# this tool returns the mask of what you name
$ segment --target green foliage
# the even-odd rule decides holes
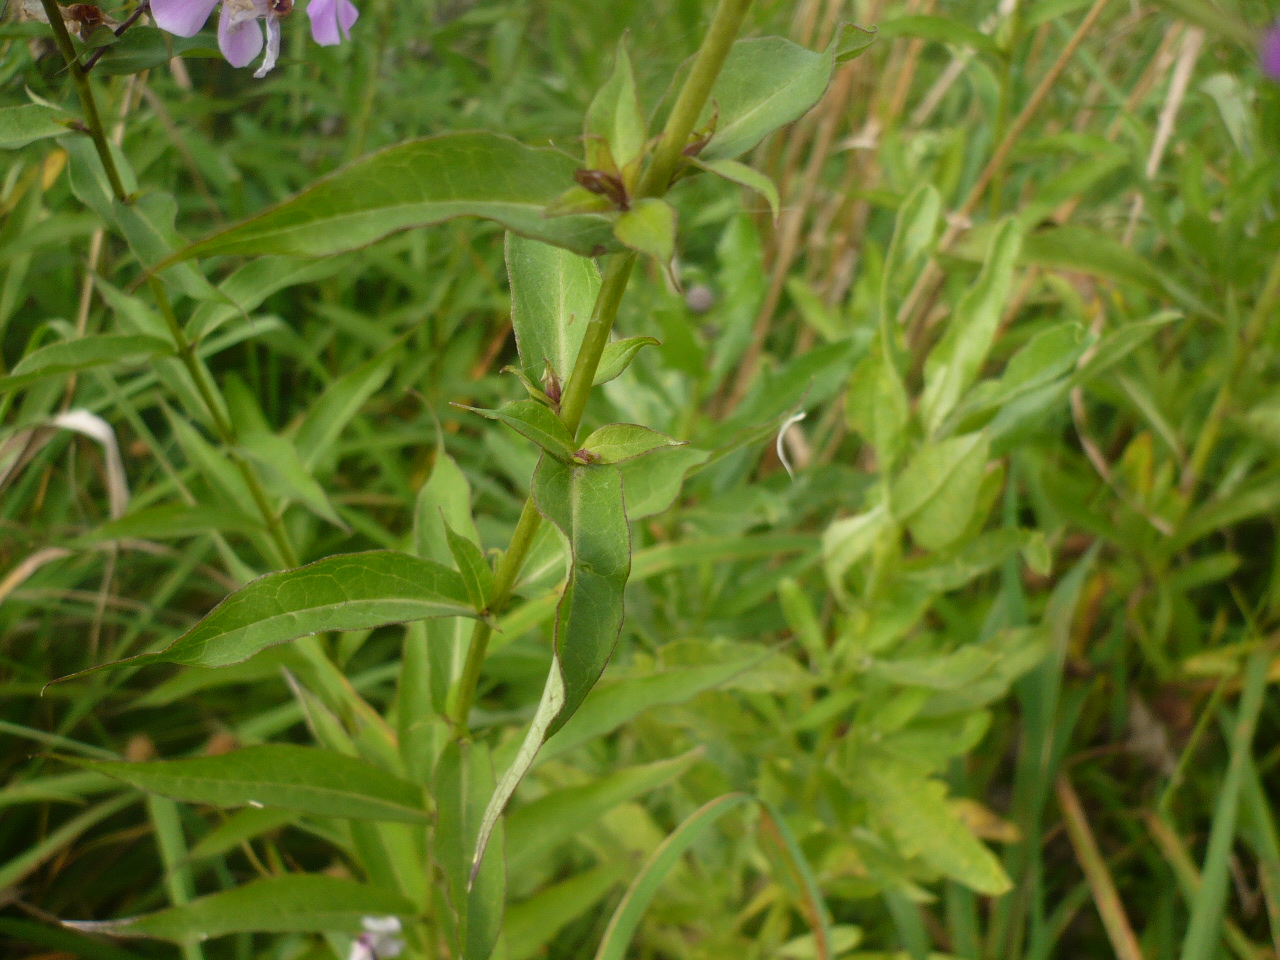
[[[0,27],[7,96],[0,112],[0,644],[4,786],[0,790],[0,956],[46,951],[111,960],[385,959],[396,936],[410,960],[834,958],[1264,957],[1280,930],[1280,845],[1267,798],[1275,794],[1277,555],[1280,90],[1253,63],[1263,7],[1178,0],[1147,9],[1068,0],[1031,4],[617,3],[494,1],[483,4],[363,3],[349,44],[309,45],[303,16],[286,19],[282,64],[261,83],[221,62],[213,31],[177,39],[144,22],[69,37],[83,67],[69,67],[29,3]]]

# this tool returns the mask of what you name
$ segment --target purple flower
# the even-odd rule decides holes
[[[265,32],[265,55],[254,76],[260,79],[273,69],[279,57],[281,30],[279,21],[293,10],[293,0],[223,0],[218,29],[219,48],[229,63],[236,67],[248,66],[263,50]],[[168,32],[185,37],[194,36],[205,24],[219,0],[152,0],[151,10],[157,25]],[[333,45],[348,37],[359,13],[350,0],[310,0],[307,10],[315,41],[322,45]]]
[[[1280,81],[1280,22],[1277,22],[1271,29],[1264,34],[1260,48],[1260,59],[1263,72],[1273,79]]]
[[[350,0],[310,0],[306,11],[310,20],[313,38],[319,45],[335,45],[345,38],[349,38],[350,31],[358,16],[358,11]]]

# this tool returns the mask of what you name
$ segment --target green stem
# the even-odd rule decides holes
[[[751,0],[719,0],[707,33],[668,117],[639,190],[640,196],[655,197],[665,194],[683,158],[683,152],[749,8]],[[587,330],[560,403],[560,417],[571,434],[577,434],[604,349],[607,344],[637,256],[628,252],[609,257]],[[531,496],[526,502],[508,548],[495,571],[495,591],[488,613],[498,615],[509,601],[519,573],[542,520]],[[476,621],[463,670],[446,710],[458,733],[464,736],[492,629],[488,622]]]
[[[290,567],[297,565],[297,559],[285,533],[281,519],[271,507],[266,493],[250,465],[234,449],[235,437],[231,426],[222,415],[214,391],[197,359],[193,348],[175,315],[162,282],[152,275],[149,285],[172,337],[180,358],[197,389],[220,438],[228,448],[230,456],[244,480],[267,525],[269,534],[283,564]],[[124,205],[129,200],[114,159],[89,80],[80,62],[56,0],[42,0],[57,45],[66,63],[81,102],[87,127],[116,200]]]
[[[244,481],[267,527],[268,533],[279,555],[279,559],[285,568],[297,566],[298,561],[283,525],[282,519],[272,507],[266,492],[253,469],[236,449],[236,439],[233,427],[224,417],[216,396],[214,387],[206,376],[204,368],[199,362],[191,342],[177,319],[162,282],[153,275],[149,280],[149,286],[167,326],[180,359],[197,390],[219,437]]]
[[[115,163],[88,78],[80,62],[56,0],[42,0],[56,44],[66,63],[81,102],[87,128],[100,158],[115,198],[122,203],[126,203],[128,198]]]

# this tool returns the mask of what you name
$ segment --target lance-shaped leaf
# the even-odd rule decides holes
[[[488,960],[501,929],[506,883],[502,830],[499,824],[493,838],[493,849],[473,883],[469,882],[471,855],[480,831],[486,804],[493,791],[494,777],[488,746],[478,742],[463,744],[451,740],[443,751],[435,773],[435,795],[438,819],[434,837],[434,856],[445,876],[444,894],[448,906],[446,930],[454,944],[454,952],[463,960]]]
[[[327,558],[299,568],[264,575],[229,596],[196,626],[165,649],[115,662],[137,666],[160,662],[209,667],[224,666],[242,661],[267,647],[323,631],[351,631],[436,617],[474,615],[460,574],[439,563],[392,551],[372,551]]]
[[[64,921],[66,925],[82,931],[120,936],[147,937],[181,943],[235,933],[260,932],[360,932],[364,917],[414,916],[417,912],[412,903],[398,893],[339,878],[309,874],[294,874],[275,877],[199,898],[184,905],[141,916],[100,922]]]
[[[756,192],[768,202],[773,219],[777,220],[780,209],[780,199],[777,187],[769,176],[735,160],[726,159],[703,161],[694,159],[696,166],[723,179]]]
[[[921,418],[928,433],[934,434],[979,373],[992,344],[1011,289],[1014,268],[1021,245],[1021,236],[1015,218],[1006,218],[993,237],[985,263],[977,280],[958,303],[945,334],[928,356],[925,367],[925,385],[920,401]]]
[[[845,23],[825,51],[812,51],[780,37],[769,37],[741,40],[734,44],[713,87],[702,123],[709,123],[713,114],[718,113],[713,136],[699,156],[702,161],[732,159],[750,150],[770,132],[799,118],[818,102],[826,89],[837,61],[851,59],[867,48],[875,36]]]
[[[365,761],[329,750],[285,744],[268,744],[243,748],[222,755],[147,762],[126,762],[68,758],[69,761],[123,781],[139,789],[176,800],[225,807],[272,807],[327,817],[414,822],[426,820],[421,789]]]
[[[623,623],[623,598],[631,564],[630,532],[624,505],[621,474],[617,466],[605,464],[582,466],[562,463],[544,455],[539,462],[532,481],[532,495],[537,510],[560,530],[570,546],[572,567],[557,613],[552,666],[536,713],[516,758],[499,782],[485,812],[474,855],[472,868],[473,878],[480,867],[490,834],[519,782],[532,765],[542,743],[572,716],[606,667]]]
[[[652,337],[642,336],[626,338],[608,343],[603,352],[594,377],[593,385],[599,385],[615,378],[623,372],[642,348],[648,345],[659,345],[659,341]]]
[[[685,445],[683,441],[677,441],[647,427],[635,424],[618,423],[605,425],[592,432],[583,443],[582,448],[602,463],[619,463],[664,447]]]
[[[142,360],[148,357],[172,352],[172,345],[157,337],[145,335],[99,335],[53,343],[36,350],[21,359],[7,376],[0,377],[0,394],[16,389],[45,378],[62,375],[102,365]]]
[[[601,281],[596,265],[589,259],[551,245],[508,233],[505,248],[507,269],[511,290],[511,317],[523,372],[535,384],[544,374],[547,363],[562,383],[568,378],[590,319]]]
[[[573,438],[558,416],[546,406],[532,399],[510,402],[497,410],[491,410],[457,405],[487,418],[502,422],[530,440],[557,459],[566,460],[571,459],[576,451]]]
[[[0,149],[17,149],[37,140],[61,135],[68,132],[68,124],[74,120],[73,116],[53,107],[40,104],[25,104],[0,109]]]
[[[951,543],[964,531],[974,510],[989,451],[989,442],[985,433],[980,431],[924,446],[908,464],[893,485],[891,509],[895,519],[906,522],[916,540],[927,548],[937,550]]]
[[[622,168],[640,156],[647,134],[647,124],[637,96],[635,80],[624,37],[618,44],[614,68],[610,77],[595,95],[586,113],[584,131],[587,141],[587,166],[594,169],[606,168],[598,156],[600,152],[597,142],[608,146],[611,160],[617,168]]]
[[[494,578],[492,570],[479,546],[467,537],[455,532],[445,520],[444,525],[449,548],[460,572],[469,597],[477,612],[485,611],[492,596],[494,587]]]
[[[529,147],[507,137],[481,132],[455,133],[409,141],[369,155],[323,178],[297,195],[245,221],[200,240],[176,254],[174,259],[226,255],[260,255],[325,256],[362,247],[395,232],[464,216],[492,219],[515,232],[587,255],[611,246],[607,221],[595,216],[543,217],[543,209],[572,184],[576,161],[553,149]]]

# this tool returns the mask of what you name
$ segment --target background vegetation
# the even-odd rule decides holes
[[[822,50],[842,20],[881,28],[870,51],[837,69],[819,105],[742,158],[777,183],[782,209],[722,179],[692,179],[671,194],[681,222],[674,275],[638,266],[617,324],[619,335],[659,340],[591,398],[587,423],[640,422],[684,441],[653,474],[625,472],[633,554],[622,637],[601,685],[521,786],[505,824],[506,882],[501,957],[591,957],[640,864],[701,805],[736,790],[764,799],[779,818],[745,805],[725,813],[666,876],[630,947],[636,958],[819,957],[810,927],[822,893],[834,956],[1258,958],[1280,954],[1280,848],[1273,813],[1280,714],[1268,692],[1280,615],[1280,254],[1280,86],[1260,75],[1252,39],[1280,12],[1262,2],[987,0],[759,0],[746,29]],[[285,563],[174,358],[22,379],[21,357],[57,340],[150,330],[160,321],[135,259],[75,178],[87,138],[71,135],[6,151],[0,206],[0,559],[0,948],[6,956],[314,958],[348,951],[350,935],[240,933],[204,943],[106,939],[55,925],[143,914],[253,880],[306,870],[376,880],[355,826],[294,811],[174,803],[68,761],[219,755],[256,743],[319,743],[415,778],[402,757],[401,650],[432,638],[429,702],[441,715],[467,646],[454,622],[320,635],[222,669],[149,667],[95,673],[47,688],[49,680],[169,644],[239,585]],[[311,260],[213,258],[204,272],[248,302],[246,315],[188,303],[182,316],[222,394],[239,442],[262,470],[297,561],[377,548],[404,549],[448,563],[439,508],[486,550],[505,548],[528,490],[538,448],[455,404],[489,407],[527,395],[505,366],[517,363],[502,228],[466,219],[398,234],[352,253]],[[711,7],[701,0],[366,1],[351,44],[317,49],[289,17],[282,64],[263,82],[201,52],[133,74],[123,53],[93,74],[105,118],[141,184],[175,199],[181,234],[198,238],[293,194],[323,172],[407,137],[478,128],[581,154],[582,117],[627,35],[643,108],[657,112],[678,66],[698,47]],[[470,732],[504,770],[541,695],[564,554],[547,532],[486,659]],[[0,42],[5,105],[74,99],[47,29],[10,3]],[[415,951],[451,955],[444,913]]]

